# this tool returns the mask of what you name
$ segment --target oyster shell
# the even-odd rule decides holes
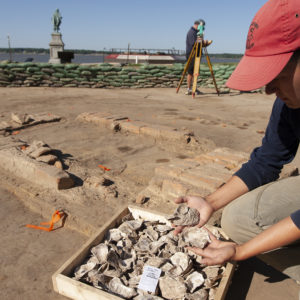
[[[170,270],[174,268],[174,266],[170,263],[168,262],[164,264],[161,268],[161,269],[164,273],[168,273]]]
[[[171,263],[181,271],[178,275],[182,275],[180,274],[185,273],[191,268],[191,261],[188,255],[184,253],[180,252],[178,252],[171,256],[170,259]]]
[[[134,247],[135,250],[138,251],[147,252],[149,251],[151,242],[147,237],[141,236],[140,238]]]
[[[110,250],[107,255],[107,262],[108,264],[116,269],[119,269],[120,265],[119,267],[119,261],[120,261],[119,257],[115,251],[114,250]]]
[[[178,226],[194,226],[198,224],[200,220],[200,215],[197,209],[191,208],[184,204],[180,204],[177,208],[173,215],[167,218],[175,225]]]
[[[153,227],[151,226],[147,228],[143,231],[146,237],[147,237],[152,241],[157,241],[159,238],[159,233],[155,231]]]
[[[185,295],[185,299],[188,300],[207,300],[208,298],[208,292],[204,289],[202,289],[192,294],[189,294]]]
[[[218,267],[212,266],[208,266],[203,269],[203,273],[204,272],[206,276],[205,283],[205,287],[209,288],[213,287],[217,280],[221,278],[222,276],[222,269],[221,269]]]
[[[182,241],[187,245],[193,247],[201,248],[202,249],[209,243],[211,243],[211,240],[208,233],[205,229],[196,227],[191,227],[193,228],[185,228],[182,233],[181,238],[182,236]]]
[[[208,300],[209,299],[210,300],[214,300],[215,298],[216,290],[212,288],[209,290]]]
[[[136,253],[132,248],[130,253],[123,252],[122,254],[122,258],[124,259],[119,260],[119,265],[123,272],[129,270],[133,268],[136,260]]]
[[[128,283],[129,287],[136,288],[138,287],[140,280],[142,275],[138,275],[130,277],[130,280],[129,278]]]
[[[119,226],[118,229],[122,232],[126,234],[126,236],[130,236],[131,235],[135,236],[136,231],[142,226],[143,222],[142,220],[128,220],[130,221],[126,221]]]
[[[186,287],[183,281],[180,277],[176,278],[175,278],[168,276],[164,276],[159,279],[159,287],[161,291],[162,296],[167,299],[173,300],[178,299],[183,299],[184,296],[186,292]]]
[[[162,298],[157,296],[151,295],[139,295],[135,297],[134,300],[160,300],[164,298]]]
[[[202,274],[198,272],[195,271],[186,278],[186,283],[191,293],[192,293],[198,288],[203,285],[203,284],[205,280]]]
[[[135,289],[130,287],[126,287],[119,278],[114,278],[109,282],[108,287],[112,292],[121,296],[127,299],[131,298],[137,295],[137,293]]]
[[[217,239],[220,239],[221,238],[221,234],[218,228],[214,226],[207,224],[206,223],[204,227],[208,229]]]
[[[166,260],[168,259],[158,257],[154,256],[156,257],[150,257],[146,262],[147,265],[152,266],[158,268],[159,268],[168,261]]]
[[[118,241],[117,244],[117,248],[122,249],[124,249],[126,252],[129,248],[130,250],[133,245],[132,241],[128,238],[124,238],[124,239]]]
[[[126,237],[126,234],[125,234],[117,228],[112,228],[114,229],[110,229],[107,234],[107,238],[106,236],[108,242],[115,241],[113,242],[118,242],[120,240],[124,237]]]
[[[170,231],[174,229],[170,226],[161,224],[157,224],[154,228],[158,233],[162,234],[166,234]]]
[[[77,267],[74,273],[74,276],[76,280],[78,280],[80,279],[86,274],[90,271],[94,269],[98,264],[98,259],[95,257],[91,257],[87,262],[79,267]]]
[[[91,249],[91,253],[96,257],[99,263],[100,264],[104,264],[106,262],[109,249],[107,245],[103,243],[100,244],[96,246]]]
[[[112,278],[103,274],[100,274],[97,269],[92,269],[94,270],[89,271],[87,275],[87,281],[92,283],[93,285],[94,286],[101,289],[106,289],[109,283],[109,282]]]

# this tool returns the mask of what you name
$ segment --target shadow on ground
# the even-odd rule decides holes
[[[293,280],[289,279],[290,278],[273,268],[257,258],[250,258],[250,259],[240,262],[238,267],[234,274],[232,281],[226,296],[225,300],[233,300],[231,299],[240,300],[245,299],[250,300],[269,299],[298,299],[293,296],[297,294],[297,288]],[[292,287],[290,291],[291,295],[285,294],[284,298],[281,297],[283,292],[280,287],[283,282],[290,284]],[[254,284],[258,277],[263,277],[263,285],[259,286],[255,285],[256,287],[255,292],[253,288],[253,282]],[[270,283],[274,288],[270,290]],[[266,290],[268,290],[268,295],[266,298]],[[256,295],[254,298],[254,291]]]

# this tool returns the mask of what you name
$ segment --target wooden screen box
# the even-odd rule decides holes
[[[69,259],[53,274],[52,278],[54,290],[60,294],[75,300],[119,300],[123,298],[117,296],[96,288],[92,286],[76,280],[72,278],[76,267],[82,264],[90,254],[90,249],[103,241],[108,230],[117,227],[121,224],[123,217],[131,213],[135,219],[141,218],[147,221],[159,221],[162,223],[170,224],[165,215],[135,206],[128,206],[121,210],[112,217],[112,220],[103,225],[96,234],[92,237]],[[227,263],[215,295],[215,300],[222,300],[224,299],[234,271],[234,265],[230,263]]]

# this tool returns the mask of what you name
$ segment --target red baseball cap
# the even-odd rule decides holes
[[[243,91],[248,91],[260,88],[273,80],[283,69],[293,54],[300,46],[300,0],[269,0],[257,13],[251,23],[247,37],[245,54],[232,74],[226,84],[230,88]]]

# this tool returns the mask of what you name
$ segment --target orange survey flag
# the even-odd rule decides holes
[[[112,170],[104,166],[99,164],[98,167],[99,167],[106,171],[109,171]]]
[[[52,217],[51,221],[47,222],[41,222],[40,225],[49,225],[49,227],[38,226],[29,224],[26,225],[26,227],[31,228],[47,231],[49,232],[53,230],[54,224],[58,222],[59,220],[65,216],[65,213],[57,210],[52,216]]]

